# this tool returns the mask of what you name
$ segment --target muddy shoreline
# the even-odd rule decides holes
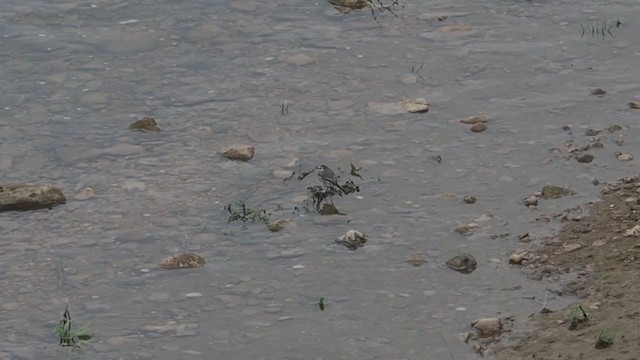
[[[549,282],[550,288],[555,288],[558,295],[575,297],[575,302],[569,308],[558,308],[551,302],[545,304],[538,313],[515,319],[512,325],[514,331],[503,335],[502,343],[490,345],[482,349],[486,355],[491,355],[501,360],[530,359],[635,359],[640,350],[640,334],[637,330],[638,309],[640,285],[637,281],[640,267],[640,227],[636,227],[640,218],[640,177],[621,178],[617,183],[603,186],[601,200],[589,205],[585,214],[573,211],[559,233],[551,238],[541,239],[541,244],[526,256],[527,260],[523,264],[523,270],[530,277]],[[519,333],[517,329],[532,324],[536,327]],[[582,308],[586,313],[586,318],[582,313]]]

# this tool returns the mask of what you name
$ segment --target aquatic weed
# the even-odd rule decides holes
[[[73,331],[71,326],[72,322],[69,310],[68,311],[69,303],[67,303],[64,313],[62,318],[58,324],[55,330],[59,338],[59,345],[67,347],[78,347],[90,340],[92,337],[92,335],[87,334],[88,323]]]
[[[266,210],[262,209],[254,209],[250,208],[242,201],[237,201],[233,204],[227,204],[224,208],[229,214],[228,223],[231,223],[233,221],[242,221],[244,226],[248,220],[255,222],[258,221],[267,224],[270,222],[270,217],[271,213]]]

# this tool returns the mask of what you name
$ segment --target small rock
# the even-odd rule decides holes
[[[524,260],[526,260],[525,255],[527,253],[523,252],[518,252],[520,253],[513,253],[509,258],[509,264],[520,265],[521,265]]]
[[[464,274],[470,274],[476,269],[477,263],[476,259],[470,254],[466,253],[462,253],[446,261],[446,266],[455,271],[460,272]]]
[[[622,126],[615,124],[610,126],[606,129],[611,133],[613,133],[617,131],[621,131],[623,129]]]
[[[419,113],[428,112],[429,108],[429,103],[424,99],[421,98],[417,99],[409,99],[402,101],[402,105],[406,110],[407,112],[412,113]]]
[[[339,244],[341,244],[348,248],[348,249],[352,251],[364,246],[367,241],[367,237],[362,233],[356,230],[349,230],[349,231],[334,241]]]
[[[196,254],[192,253],[181,253],[168,257],[164,259],[159,262],[158,266],[164,269],[184,269],[191,268],[200,267],[204,266],[205,262],[204,258]]]
[[[156,120],[152,117],[146,116],[141,119],[134,122],[128,127],[131,130],[145,132],[158,132],[162,130],[158,126]]]
[[[586,130],[585,133],[586,136],[597,136],[601,131],[590,128]]]
[[[325,203],[322,208],[317,211],[321,215],[326,215],[324,216],[333,215],[346,215],[342,213],[332,204],[329,204]]]
[[[202,294],[198,292],[193,292],[185,294],[185,297],[188,298],[194,298],[202,296]]]
[[[484,337],[488,337],[497,335],[501,334],[503,330],[503,326],[500,319],[496,318],[483,318],[475,320],[471,323],[472,327],[478,331],[480,336]]]
[[[228,159],[245,162],[250,160],[253,158],[255,150],[253,146],[245,145],[233,145],[229,147],[222,150],[221,154]]]
[[[541,191],[541,195],[543,199],[554,199],[564,197],[562,196],[574,195],[575,193],[573,190],[553,185],[548,185],[543,187]]]
[[[489,119],[489,117],[485,115],[473,115],[475,116],[471,116],[464,118],[456,120],[454,121],[465,124],[474,125],[478,123],[482,123],[484,124],[488,123]]]
[[[580,163],[589,163],[593,161],[594,157],[592,154],[588,154],[584,153],[586,154],[581,154],[577,156],[576,157],[576,161]]]
[[[476,202],[476,198],[475,197],[470,195],[467,195],[463,197],[463,202],[467,203],[468,204],[472,204]]]
[[[429,108],[429,104],[426,100],[422,98],[416,99],[410,99],[399,102],[393,103],[388,103],[372,102],[368,103],[368,107],[371,111],[379,113],[383,115],[395,115],[407,113],[407,112],[412,113],[428,112]]]
[[[285,62],[291,64],[299,66],[302,66],[310,64],[314,62],[315,62],[315,60],[309,56],[304,54],[294,54],[296,55],[291,55],[285,58]]]
[[[405,261],[409,264],[415,267],[418,267],[426,263],[427,263],[427,258],[425,254],[421,252],[414,252],[405,257]]]
[[[465,343],[468,343],[469,339],[471,338],[472,334],[468,332],[463,332],[465,333],[460,333],[458,336],[459,340]]]
[[[476,123],[470,127],[470,129],[472,132],[479,133],[484,131],[488,128],[486,124],[482,123]]]
[[[578,243],[574,243],[572,244],[567,244],[563,245],[563,249],[565,253],[572,252],[582,248],[582,244]]]
[[[592,246],[596,247],[600,247],[606,245],[607,241],[605,240],[600,239],[593,242]]]
[[[291,225],[292,223],[290,219],[284,219],[268,224],[267,223],[267,227],[270,231],[275,232],[280,231],[287,227]]]
[[[74,199],[80,201],[87,200],[94,197],[95,195],[95,191],[93,187],[89,186],[85,187],[79,192],[74,196]]]
[[[537,196],[531,196],[524,199],[523,202],[525,205],[526,206],[537,206],[539,199]]]
[[[618,153],[617,152],[616,157],[619,161],[629,161],[633,160],[633,156],[632,154],[624,153]]]
[[[630,229],[626,231],[625,230],[624,236],[627,237],[632,236],[636,237],[640,237],[640,225],[636,225]]]
[[[479,224],[475,223],[471,223],[467,224],[464,224],[460,225],[453,230],[460,235],[464,236],[469,235],[471,234],[473,230],[479,227]]]
[[[591,95],[599,96],[603,96],[607,93],[606,90],[605,90],[601,88],[596,88],[590,91]]]
[[[640,109],[640,101],[632,101],[628,103],[629,107],[635,109]]]

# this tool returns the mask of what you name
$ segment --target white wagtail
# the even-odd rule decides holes
[[[340,184],[339,186],[338,180],[335,174],[328,166],[324,165],[320,165],[315,168],[319,170],[318,174],[318,178],[327,189],[332,188],[336,188],[336,187],[346,194],[347,192]]]

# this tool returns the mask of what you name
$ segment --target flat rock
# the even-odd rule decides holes
[[[373,102],[369,102],[368,105],[369,110],[378,113],[385,115],[395,115],[407,113],[417,113],[428,112],[429,108],[429,103],[425,99],[421,98],[415,99],[409,99],[394,103]]]
[[[454,122],[458,122],[460,123],[473,125],[479,123],[485,123],[485,124],[489,122],[489,117],[486,115],[474,115],[463,118],[454,120],[452,121]]]
[[[66,203],[66,199],[62,191],[58,188],[52,186],[40,185],[0,185],[0,211],[23,211],[50,208]]]
[[[305,54],[296,54],[288,56],[283,60],[287,63],[299,66],[302,66],[310,64],[314,62],[315,62],[315,60],[309,56]]]

